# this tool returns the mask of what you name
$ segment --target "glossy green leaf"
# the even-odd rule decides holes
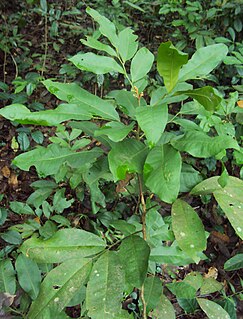
[[[52,110],[43,111],[35,112],[31,112],[28,108],[21,104],[13,104],[0,109],[0,115],[12,121],[15,121],[22,124],[33,124],[38,125],[53,126],[68,120],[74,119],[77,120],[87,120],[91,119],[92,115],[88,107],[82,107],[76,104],[63,104],[59,105],[56,109]]]
[[[135,97],[134,96],[133,92],[128,91],[124,90],[120,90],[118,91],[112,91],[110,95],[110,96],[114,97],[117,103],[124,113],[131,117],[133,119],[137,118],[135,116],[136,109],[139,105],[138,104],[138,99]]]
[[[97,253],[102,251],[105,247],[105,242],[99,237],[89,232],[82,230],[73,228],[71,229],[62,229],[56,232],[51,238],[47,240],[43,240],[39,238],[33,237],[25,241],[21,247],[20,246],[20,251],[24,254],[37,262],[42,263],[56,263],[61,262],[68,259],[75,258],[79,258],[83,257],[90,256]]]
[[[221,290],[223,289],[223,287],[222,283],[218,282],[216,279],[212,278],[208,277],[210,278],[203,278],[203,283],[200,289],[200,294],[203,295],[208,295]]]
[[[10,202],[10,207],[13,212],[20,215],[24,214],[29,215],[34,215],[34,212],[31,207],[27,204],[22,202],[14,201],[15,202]]]
[[[11,260],[9,258],[0,261],[0,292],[4,292],[14,295],[16,291],[16,284],[15,271],[12,264]]]
[[[119,121],[119,116],[111,103],[100,98],[94,95],[83,89],[75,83],[66,83],[54,82],[50,80],[44,80],[43,83],[49,92],[55,95],[59,99],[67,102],[73,104],[77,104],[80,109],[84,109],[85,112],[89,112],[93,115],[98,116],[105,119]],[[80,110],[81,114],[83,112]]]
[[[22,154],[16,157],[13,162],[17,166],[23,170],[28,171],[31,166],[35,166],[39,176],[47,177],[45,176],[56,174],[59,170],[61,166],[65,161],[70,166],[74,168],[79,168],[82,166],[87,169],[91,166],[89,165],[94,162],[103,153],[101,149],[95,148],[91,150],[84,150],[80,152],[74,152],[67,148],[64,148],[56,144],[50,144],[47,148],[43,147],[38,147],[31,151]]]
[[[197,262],[200,260],[197,254],[206,249],[207,243],[206,239],[205,232],[202,222],[198,215],[191,206],[184,201],[179,199],[177,199],[172,206],[172,228],[179,247],[195,260]]]
[[[203,181],[192,189],[191,194],[195,195],[208,194],[213,193],[216,200],[226,215],[235,231],[240,238],[243,239],[243,217],[242,213],[243,203],[243,181],[235,177],[231,176],[228,177],[227,185],[223,189],[220,185],[218,181],[219,176],[216,176]]]
[[[226,271],[230,271],[237,270],[243,268],[243,254],[238,254],[234,256],[225,262],[224,267],[224,268]]]
[[[179,281],[181,282],[175,282],[167,284],[166,286],[177,298],[194,299],[196,296],[196,292],[197,292],[196,288],[195,288],[189,284],[183,281]]]
[[[86,40],[82,39],[81,42],[85,45],[92,48],[97,50],[106,52],[107,53],[112,56],[117,56],[117,54],[115,50],[113,48],[106,44],[104,44],[101,42],[92,37],[88,36],[87,36]]]
[[[136,117],[139,125],[144,132],[149,144],[154,145],[158,142],[161,137],[167,123],[168,115],[168,109],[167,105],[155,105],[157,106],[152,106],[138,107],[136,110]]]
[[[88,310],[88,315],[93,319],[114,319],[119,318],[119,314],[123,312],[121,304],[123,297],[123,293],[125,281],[124,274],[123,270],[120,263],[116,252],[112,251],[106,251],[95,263],[92,269],[86,292],[86,307]]]
[[[175,86],[178,80],[179,74],[180,68],[181,70],[182,65],[186,64],[188,60],[188,55],[182,52],[179,52],[173,45],[169,40],[168,42],[162,43],[160,45],[158,50],[157,63],[157,67],[159,74],[163,77],[165,86],[167,90],[167,92],[171,92],[172,90]]]
[[[139,49],[136,54],[133,58],[131,62],[131,69],[130,69],[132,81],[134,83],[143,78],[150,70],[154,61],[154,56],[147,48],[143,47],[144,48]]]
[[[150,310],[155,309],[159,301],[162,291],[162,283],[159,277],[154,276],[150,276],[146,278],[144,284],[144,296],[147,307],[146,306],[147,311],[152,311]]]
[[[118,36],[117,36],[116,32],[116,28],[114,24],[108,19],[100,14],[99,13],[99,12],[93,9],[88,7],[86,10],[86,11],[99,25],[99,30],[101,33],[102,34],[107,37],[114,47],[118,48],[119,42]]]
[[[198,272],[191,272],[184,278],[183,282],[188,284],[195,288],[197,292],[198,288],[199,290],[203,284],[203,279],[202,275]]]
[[[150,260],[158,263],[165,264],[169,264],[182,266],[187,265],[191,263],[193,263],[193,259],[191,258],[177,246],[174,245],[169,247],[167,246],[163,246],[161,245],[160,247],[156,247],[151,249]]]
[[[148,266],[148,260],[150,252],[150,249],[147,243],[139,236],[134,235],[128,237],[122,241],[119,252],[119,257],[123,265],[125,273],[126,281],[131,287],[135,287],[140,288],[143,284],[146,277]]]
[[[124,73],[124,71],[122,67],[112,58],[104,56],[97,55],[93,53],[89,52],[84,54],[79,53],[75,55],[71,58],[69,59],[77,68],[97,74],[105,74],[111,72],[115,72]]]
[[[157,146],[150,151],[146,159],[144,167],[144,175],[145,185],[154,193],[160,197],[160,199],[168,203],[172,203],[176,199],[178,195],[180,184],[181,160],[180,153],[169,145],[161,145]]]
[[[191,191],[193,187],[202,181],[203,179],[202,175],[190,165],[183,163],[182,166],[181,174],[180,179],[180,192],[187,192]]]
[[[142,173],[144,163],[147,153],[147,147],[141,142],[134,139],[125,139],[124,141],[117,143],[113,145],[111,150],[108,155],[109,166],[112,173],[115,181],[125,179],[127,173]]]
[[[124,28],[118,35],[119,43],[118,47],[118,51],[124,63],[125,62],[131,59],[134,55],[136,52],[138,47],[137,36],[133,34],[133,30],[129,28]]]
[[[16,260],[15,265],[16,270],[18,278],[18,281],[22,289],[30,296],[32,300],[36,299],[39,293],[41,278],[41,272],[37,265],[35,261],[29,258],[28,258],[22,254],[19,254]]]
[[[230,136],[223,136],[209,137],[206,133],[199,131],[187,131],[184,135],[177,138],[171,141],[172,146],[180,151],[186,152],[195,157],[204,158],[212,157],[229,148],[239,149],[238,143]]]
[[[179,74],[179,82],[190,80],[188,79],[194,79],[204,77],[208,75],[226,56],[228,52],[228,47],[221,43],[219,44],[215,44],[200,48],[196,51],[188,62],[188,63],[183,66]]]
[[[205,312],[209,319],[213,319],[217,318],[224,319],[230,319],[230,317],[228,313],[218,304],[214,302],[207,299],[201,298],[197,298],[197,300],[202,310]]]
[[[153,312],[153,315],[155,315],[155,318],[158,319],[174,319],[176,318],[175,311],[171,303],[167,297],[163,294],[162,294],[160,298],[159,302],[156,308]]]
[[[87,281],[91,268],[92,264],[89,259],[80,258],[76,260],[68,260],[66,261],[49,272],[42,283],[40,288],[40,292],[36,300],[33,302],[27,315],[27,319],[45,319],[50,317],[50,314],[53,314],[57,315],[61,312],[63,308],[67,306],[69,302],[77,292]]]
[[[219,105],[222,100],[222,99],[215,91],[211,86],[204,86],[206,87],[198,88],[193,90],[183,91],[178,92],[178,94],[184,94],[196,100],[208,111],[214,112],[214,111],[218,109]]]
[[[123,123],[117,122],[108,122],[94,133],[94,136],[106,135],[114,142],[118,142],[123,140],[133,128],[134,124],[134,122],[133,122],[128,125],[124,125]]]

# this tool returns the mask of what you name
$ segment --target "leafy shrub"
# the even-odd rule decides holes
[[[238,100],[237,92],[232,93],[228,99],[224,99],[218,90],[210,86],[195,88],[192,83],[198,79],[204,80],[227,56],[228,49],[225,44],[214,44],[198,49],[191,57],[175,48],[171,42],[160,43],[157,58],[157,69],[164,82],[163,86],[157,85],[149,95],[145,92],[148,87],[148,74],[154,62],[154,55],[145,47],[139,47],[136,36],[130,28],[126,28],[118,33],[114,24],[96,11],[90,8],[86,10],[99,25],[101,39],[91,36],[81,42],[87,46],[106,54],[79,53],[69,59],[79,70],[92,72],[98,75],[118,73],[126,79],[127,89],[113,90],[103,99],[83,89],[76,83],[63,83],[48,79],[42,82],[46,89],[64,103],[59,104],[55,110],[32,112],[23,104],[12,104],[1,109],[0,114],[9,120],[23,124],[56,126],[56,136],[49,137],[50,143],[47,147],[41,146],[17,156],[13,162],[19,169],[28,171],[33,165],[41,178],[53,177],[55,181],[41,180],[33,184],[35,190],[26,203],[12,202],[9,207],[13,212],[31,216],[26,223],[10,227],[9,232],[4,238],[10,245],[5,254],[10,254],[14,248],[20,246],[14,267],[9,256],[0,262],[2,290],[5,294],[6,309],[13,301],[16,290],[15,270],[18,276],[18,284],[26,294],[21,304],[21,310],[29,319],[40,318],[66,318],[65,307],[81,304],[81,318],[130,318],[134,316],[145,318],[149,314],[153,317],[175,318],[175,311],[166,294],[158,275],[158,265],[187,265],[207,258],[203,253],[207,245],[207,234],[197,211],[188,202],[190,196],[213,195],[239,237],[243,238],[242,200],[243,180],[229,175],[226,169],[228,158],[233,156],[237,165],[242,165],[242,154],[241,141],[235,130],[235,125],[241,125],[241,109],[235,105]],[[208,295],[224,288],[215,278],[204,278],[199,272],[189,274],[180,282],[174,282],[165,285],[176,297],[181,307],[187,312],[193,312],[201,308],[208,317],[230,318],[229,312],[217,303],[208,299]],[[69,219],[62,215],[64,209],[71,209],[73,198],[66,200],[63,183],[75,191],[82,204],[85,200],[85,193],[89,192],[93,215],[97,217],[97,224],[93,224],[93,233],[71,226]],[[206,161],[211,158],[221,164],[223,174],[207,178],[207,174],[200,174],[194,159],[201,159]],[[124,213],[125,209],[113,204],[117,200],[126,204],[131,198],[135,198],[136,206],[127,217]],[[165,203],[171,205],[171,216],[159,213]]]

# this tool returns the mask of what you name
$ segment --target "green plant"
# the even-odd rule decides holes
[[[41,318],[68,318],[64,311],[66,306],[81,305],[81,318],[147,318],[148,314],[154,318],[162,317],[175,318],[175,310],[166,296],[166,288],[172,292],[185,312],[193,312],[202,309],[209,318],[217,317],[230,319],[229,313],[221,306],[206,297],[217,291],[222,291],[222,285],[215,279],[206,280],[199,272],[191,273],[180,282],[162,283],[158,276],[160,264],[181,266],[208,258],[202,253],[206,248],[208,235],[196,210],[188,204],[188,194],[198,196],[213,195],[239,237],[243,239],[242,200],[242,180],[229,175],[226,169],[228,158],[234,156],[237,165],[242,165],[242,154],[241,139],[234,128],[240,124],[241,109],[235,105],[239,96],[234,92],[229,99],[223,99],[219,91],[209,86],[196,88],[186,81],[203,80],[226,57],[228,50],[224,44],[215,44],[201,48],[188,60],[188,55],[175,48],[171,42],[162,43],[158,49],[157,69],[165,84],[152,91],[150,97],[146,93],[148,74],[154,62],[154,55],[144,47],[139,48],[137,37],[129,27],[118,33],[114,24],[89,7],[87,11],[99,25],[99,32],[110,44],[91,36],[82,41],[87,46],[107,54],[80,53],[69,59],[80,70],[101,74],[118,73],[124,77],[128,88],[109,92],[105,100],[88,92],[75,83],[61,83],[48,79],[42,82],[47,90],[64,102],[53,110],[32,112],[23,104],[12,104],[0,110],[0,114],[10,120],[22,124],[57,126],[56,136],[52,136],[47,147],[40,146],[16,157],[13,162],[19,169],[27,171],[34,165],[39,176],[45,178],[51,176],[56,183],[44,180],[33,185],[36,189],[26,203],[14,202],[9,206],[13,212],[36,217],[11,228],[17,238],[11,245],[20,245],[15,263],[19,285],[25,293],[19,310],[5,306],[6,311],[18,311],[30,319]],[[70,226],[69,219],[61,215],[65,209],[70,209],[74,199],[65,200],[65,189],[60,184],[69,185],[81,202],[85,202],[84,196],[89,193],[93,215],[97,217],[97,224],[91,223],[93,233]],[[13,297],[16,291],[15,271],[9,257],[0,262],[3,291]],[[197,170],[195,160],[213,158],[221,165],[222,175],[208,178]],[[161,214],[164,202],[171,205],[171,215]],[[29,281],[23,280],[30,273]],[[41,271],[45,277],[41,283]],[[6,254],[13,252],[10,247]]]

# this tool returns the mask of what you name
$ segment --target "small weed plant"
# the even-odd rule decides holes
[[[117,90],[110,91],[104,99],[92,94],[77,83],[61,83],[52,78],[42,81],[47,90],[63,102],[52,110],[30,111],[24,104],[11,104],[1,109],[0,114],[11,121],[25,125],[56,126],[55,136],[50,137],[48,147],[39,146],[15,157],[13,164],[21,170],[28,171],[33,165],[41,179],[32,184],[34,191],[25,203],[15,201],[10,203],[10,211],[28,216],[25,223],[12,226],[1,236],[9,245],[1,253],[0,276],[3,310],[6,314],[13,311],[17,318],[38,319],[69,318],[65,311],[66,307],[81,306],[80,318],[104,319],[147,318],[161,318],[172,319],[176,317],[175,310],[167,295],[168,290],[172,293],[185,313],[194,313],[200,309],[210,318],[230,319],[235,317],[235,305],[224,295],[222,283],[211,277],[204,277],[200,272],[191,272],[182,281],[166,283],[163,279],[163,271],[172,267],[186,265],[207,259],[205,253],[208,234],[205,230],[197,209],[189,204],[194,195],[217,202],[237,235],[243,240],[243,181],[229,174],[226,168],[230,157],[239,168],[243,163],[243,155],[240,128],[242,124],[242,109],[237,106],[238,92],[232,92],[226,100],[218,90],[210,86],[195,87],[195,79],[205,83],[210,73],[224,60],[228,53],[227,45],[219,43],[199,48],[191,57],[175,48],[171,42],[164,42],[159,46],[156,63],[157,70],[163,81],[163,85],[157,84],[149,85],[149,73],[154,63],[154,56],[146,47],[139,47],[136,36],[130,28],[126,28],[118,33],[113,23],[93,9],[88,8],[87,13],[100,25],[94,36],[89,36],[81,42],[93,51],[77,54],[69,59],[78,69],[100,75],[118,74]],[[83,213],[72,213],[73,197],[66,198],[65,193],[68,186],[82,204],[89,201],[93,220],[90,224],[90,232],[80,228],[78,222],[89,218]],[[200,173],[200,165],[215,161],[221,169],[221,174],[207,178],[207,173]],[[237,255],[225,264],[226,271],[242,268],[242,255]],[[21,291],[21,305],[16,309],[14,299],[17,291]],[[211,293],[222,291],[222,301],[212,300]],[[7,211],[1,210],[1,225],[7,218]],[[225,307],[227,300],[232,306]]]

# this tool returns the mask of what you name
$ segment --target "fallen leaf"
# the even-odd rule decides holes
[[[6,178],[9,178],[11,173],[9,168],[6,166],[4,166],[1,170],[2,175]]]
[[[204,278],[212,278],[217,279],[218,275],[218,269],[215,267],[211,267],[207,270],[209,271],[205,274],[204,273]]]
[[[17,175],[16,175],[13,173],[12,172],[8,180],[8,184],[14,188],[14,189],[17,188],[18,184],[18,182]]]
[[[237,102],[238,107],[243,108],[243,100],[240,100],[238,101]]]

